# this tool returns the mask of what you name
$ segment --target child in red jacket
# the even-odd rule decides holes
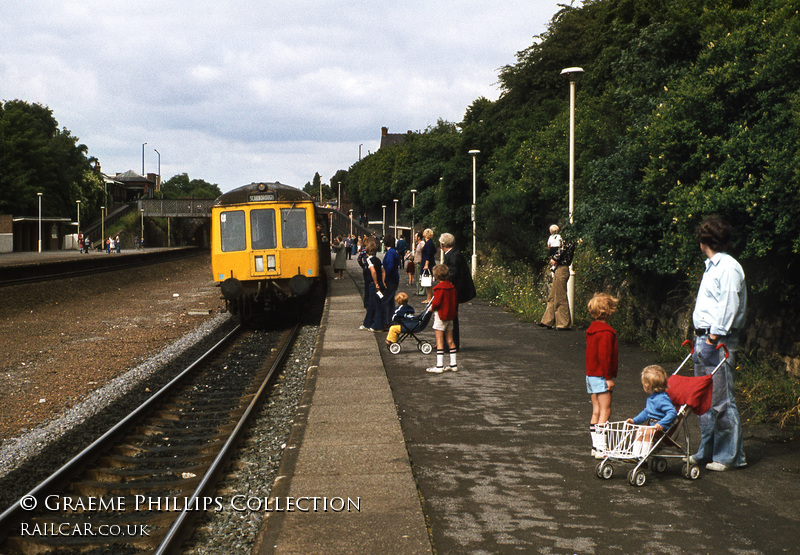
[[[458,371],[456,353],[457,351],[453,335],[453,325],[458,313],[458,296],[454,285],[449,280],[449,268],[443,264],[435,265],[432,271],[434,278],[439,282],[433,288],[433,295],[431,308],[434,312],[434,321],[433,328],[435,332],[437,351],[437,359],[436,366],[427,368],[427,372],[436,373],[441,373],[447,370]],[[447,342],[450,358],[450,364],[445,368],[444,363],[444,354],[445,342]]]
[[[595,320],[586,331],[586,386],[592,402],[592,414],[589,427],[592,440],[592,456],[601,459],[606,448],[605,435],[605,426],[611,415],[612,392],[614,388],[614,379],[617,375],[618,367],[618,349],[616,331],[606,322],[616,310],[618,299],[604,293],[596,293],[588,304],[589,312]]]

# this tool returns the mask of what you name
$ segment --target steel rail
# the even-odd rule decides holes
[[[116,439],[116,435],[139,419],[153,405],[164,397],[175,387],[196,367],[217,351],[233,337],[242,327],[237,326],[147,400],[69,461],[8,508],[0,516],[0,539],[5,539],[11,528],[10,524],[19,516],[23,510],[21,506],[22,501],[31,497],[37,500],[37,505],[41,503],[43,494],[63,484],[93,457],[107,447],[109,443]]]
[[[237,444],[241,434],[245,431],[247,424],[254,412],[277,370],[283,365],[290,348],[300,329],[302,323],[298,322],[295,326],[286,336],[282,346],[260,386],[245,410],[222,448],[206,472],[192,495],[184,505],[183,509],[163,538],[155,554],[160,555],[173,552],[178,548],[180,543],[188,533],[187,528],[195,514],[190,510],[194,505],[196,499],[205,494],[209,487],[217,478]]]
[[[140,267],[169,262],[206,254],[209,251],[197,249],[199,250],[176,251],[174,255],[161,258],[137,260],[138,256],[128,256],[133,260],[122,263],[106,265],[77,270],[37,275],[26,277],[7,279],[0,279],[0,287],[42,282],[47,281],[65,279],[100,273],[104,273],[122,270],[127,270]],[[57,262],[36,266],[39,268],[49,266],[60,266]]]

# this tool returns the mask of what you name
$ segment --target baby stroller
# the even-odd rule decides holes
[[[418,338],[416,334],[422,332],[427,326],[433,314],[431,309],[432,299],[426,306],[420,314],[410,318],[404,318],[400,320],[401,332],[396,342],[392,343],[388,346],[390,353],[397,354],[401,351],[401,343],[410,336],[417,342],[417,348],[424,354],[430,354],[433,348],[430,342]]]
[[[669,457],[683,460],[682,473],[685,478],[695,480],[701,475],[699,466],[690,462],[690,440],[686,417],[693,412],[701,416],[710,409],[713,385],[713,375],[727,361],[729,354],[727,347],[721,343],[716,347],[724,349],[725,356],[709,375],[696,377],[682,376],[677,374],[692,356],[694,351],[693,343],[687,339],[683,344],[691,346],[689,353],[668,380],[667,393],[677,410],[677,416],[675,421],[666,433],[658,433],[653,426],[631,424],[624,421],[607,423],[605,429],[606,446],[605,457],[595,468],[598,478],[610,479],[614,472],[613,462],[634,463],[634,467],[628,474],[629,484],[639,487],[643,486],[647,479],[642,467],[647,461],[649,469],[660,474],[666,471]],[[683,431],[683,443],[676,439],[680,434],[681,427]]]

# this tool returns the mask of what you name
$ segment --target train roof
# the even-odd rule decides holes
[[[261,201],[286,201],[290,202],[311,201],[311,196],[305,192],[294,187],[276,182],[255,182],[248,185],[242,186],[225,193],[215,200],[214,206],[220,206],[242,204]]]

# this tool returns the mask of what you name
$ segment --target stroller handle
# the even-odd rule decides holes
[[[716,346],[716,350],[718,350],[721,348],[723,349],[725,353],[724,358],[725,361],[729,356],[729,351],[727,347],[724,343],[720,343]]]
[[[693,354],[694,350],[694,342],[689,339],[686,339],[682,344],[683,347],[688,347],[690,351],[690,354]]]

